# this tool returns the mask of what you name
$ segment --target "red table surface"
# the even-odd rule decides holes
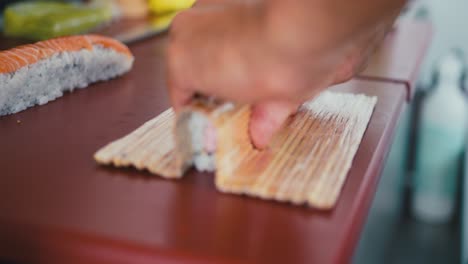
[[[403,84],[355,80],[332,89],[378,96],[378,103],[358,151],[336,207],[330,211],[319,211],[309,208],[220,193],[215,188],[212,175],[192,172],[181,180],[167,180],[131,169],[117,169],[97,166],[92,157],[95,151],[109,142],[125,135],[169,107],[164,78],[164,57],[167,38],[161,37],[130,46],[137,59],[133,70],[123,77],[76,91],[46,105],[30,109],[14,115],[0,117],[0,258],[37,263],[172,263],[217,263],[343,263],[351,258],[369,209],[400,113],[404,106],[406,90]]]
[[[365,70],[357,76],[360,78],[384,81],[389,81],[406,84],[408,91],[408,100],[412,99],[415,92],[417,77],[418,77],[421,63],[424,58],[431,41],[432,35],[432,27],[430,23],[423,21],[417,21],[402,19],[397,25],[393,31],[389,33],[385,40],[371,58]]]

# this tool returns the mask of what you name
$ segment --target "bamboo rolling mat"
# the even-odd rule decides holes
[[[281,130],[273,139],[269,147],[265,150],[260,151],[253,148],[248,135],[248,125],[251,109],[247,106],[238,106],[225,113],[211,117],[217,131],[216,170],[215,182],[218,190],[229,193],[244,194],[265,199],[302,204],[306,203],[313,207],[324,209],[330,209],[335,205],[351,165],[375,106],[377,98],[362,95],[328,92],[324,92],[319,97],[302,105],[298,112],[290,118]],[[132,166],[140,170],[146,170],[166,178],[181,178],[185,170],[182,166],[175,150],[176,146],[173,137],[173,128],[176,118],[173,110],[169,109],[162,114],[146,123],[128,135],[109,144],[101,149],[94,155],[97,163],[122,167]]]

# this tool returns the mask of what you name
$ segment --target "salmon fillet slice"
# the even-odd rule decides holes
[[[35,105],[42,105],[63,95],[63,93],[78,88],[83,88],[94,82],[110,79],[129,71],[133,64],[134,58],[127,46],[114,39],[98,35],[80,35],[57,38],[21,46],[8,50],[0,51],[0,116],[15,113]]]
[[[45,59],[59,52],[69,52],[78,51],[83,49],[92,50],[94,45],[100,45],[103,47],[111,49],[126,55],[130,58],[133,57],[128,47],[116,40],[107,37],[96,35],[81,35],[77,36],[71,36],[47,40],[32,44],[25,45],[5,51],[0,51],[0,74],[10,73],[14,72],[23,67],[37,62],[40,60]]]

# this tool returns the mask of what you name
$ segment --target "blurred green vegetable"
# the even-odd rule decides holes
[[[90,6],[79,4],[54,2],[50,1],[46,2],[24,2],[10,5],[4,12],[4,34],[11,37],[20,37],[35,40],[42,40],[61,36],[78,34],[87,32],[96,27],[112,20],[112,8],[108,5],[98,6],[96,5]]]

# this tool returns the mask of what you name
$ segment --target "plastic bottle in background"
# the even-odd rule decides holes
[[[464,68],[464,60],[460,53],[454,50],[444,57],[437,66],[435,86],[422,103],[422,109],[416,157],[416,169],[413,188],[412,213],[416,218],[429,223],[446,223],[451,220],[455,210],[456,201],[457,179],[459,171],[460,156],[464,150],[466,110],[466,104],[464,94],[460,86]]]

